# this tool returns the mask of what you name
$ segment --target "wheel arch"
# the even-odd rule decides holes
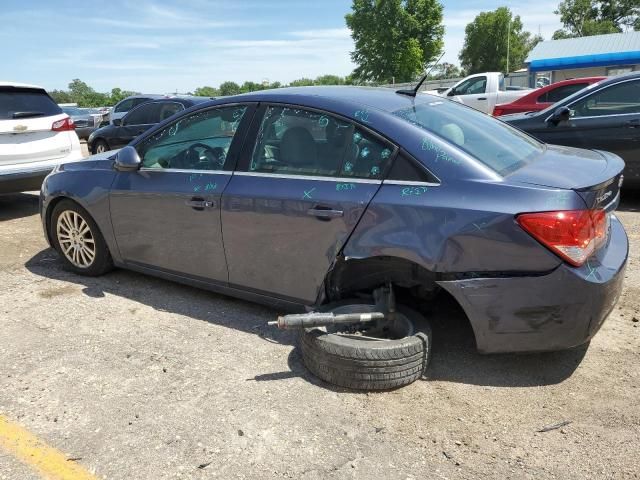
[[[88,208],[75,198],[71,196],[65,195],[60,195],[50,200],[46,207],[45,214],[45,230],[47,237],[49,245],[54,245],[53,239],[51,235],[51,225],[52,215],[55,208],[61,201],[67,200],[72,202],[76,204],[85,210],[90,215],[92,219],[95,223],[102,236],[104,237],[104,233],[101,228],[99,224],[91,213]],[[107,245],[108,248],[108,242]]]
[[[336,260],[324,279],[324,286],[317,301],[317,305],[328,303],[370,292],[374,289],[383,285],[392,284],[396,291],[399,303],[406,299],[427,307],[434,302],[443,302],[450,301],[456,304],[465,314],[466,320],[470,325],[477,343],[478,333],[466,310],[459,300],[446,289],[441,287],[442,274],[431,271],[413,261],[401,257],[389,256],[378,256],[363,258],[351,258],[340,256]]]

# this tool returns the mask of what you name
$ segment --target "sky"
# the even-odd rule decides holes
[[[48,89],[65,89],[72,79],[79,78],[98,91],[105,92],[114,87],[147,93],[189,92],[202,85],[217,86],[223,81],[286,82],[303,77],[314,77],[324,74],[347,75],[355,68],[349,57],[354,45],[343,16],[350,11],[351,0],[119,0],[82,2],[65,0],[0,0],[0,79],[41,85]],[[526,29],[549,39],[554,31],[562,26],[554,12],[560,0],[514,0],[508,1],[480,0],[444,0],[445,54],[442,61],[459,64],[458,55],[463,43],[465,26],[481,11],[488,11],[507,4],[515,14],[520,15]]]

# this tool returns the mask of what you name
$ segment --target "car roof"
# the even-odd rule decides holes
[[[394,88],[351,86],[309,86],[307,87],[291,87],[263,90],[228,97],[224,99],[234,99],[250,101],[260,101],[290,103],[304,103],[304,99],[315,98],[324,98],[349,104],[356,104],[381,110],[387,112],[391,112],[411,106],[415,103],[416,98],[428,101],[432,99],[443,100],[439,97],[421,93],[415,98],[407,95],[398,94]]]
[[[30,88],[46,90],[42,87],[37,85],[22,83],[16,82],[4,81],[0,80],[0,87],[13,87]]]
[[[184,96],[182,97],[175,97],[152,99],[139,105],[133,108],[135,109],[142,105],[145,105],[151,103],[180,103],[186,106],[192,106],[199,103],[206,102],[212,100],[212,97],[189,96]]]

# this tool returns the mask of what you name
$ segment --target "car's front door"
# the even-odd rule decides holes
[[[591,149],[598,149],[612,152],[622,157],[627,164],[626,174],[630,176],[640,175],[640,80],[635,79],[609,85],[568,105],[573,114],[569,120],[561,122],[556,126],[547,123],[540,137],[544,142]]]
[[[138,106],[126,114],[117,128],[117,132],[109,142],[112,149],[120,148],[126,145],[160,121],[160,114],[161,104],[154,102],[150,102]]]
[[[475,76],[463,82],[450,92],[450,95],[457,101],[487,114],[489,108],[488,97],[486,92],[487,88],[487,76]]]
[[[351,122],[324,112],[286,105],[262,106],[254,122],[256,141],[245,145],[240,164],[223,195],[222,222],[230,285],[302,303],[313,303],[327,271],[380,186],[383,174],[395,148],[373,133]]]
[[[123,260],[130,264],[153,268],[205,281],[226,284],[228,279],[220,221],[220,206],[221,194],[229,181],[243,138],[246,124],[254,108],[248,105],[227,105],[191,112],[134,145],[142,159],[142,167],[139,171],[118,173],[110,194],[111,218],[120,254]]]

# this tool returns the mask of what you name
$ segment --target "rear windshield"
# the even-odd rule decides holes
[[[542,153],[544,146],[535,139],[504,123],[476,110],[465,107],[453,101],[434,99],[428,102],[415,104],[410,107],[392,112],[397,116],[449,142],[467,153],[501,175],[506,175],[522,167]]]
[[[30,118],[58,115],[62,113],[61,108],[47,95],[45,91],[40,89],[8,87],[0,87],[0,120]]]

